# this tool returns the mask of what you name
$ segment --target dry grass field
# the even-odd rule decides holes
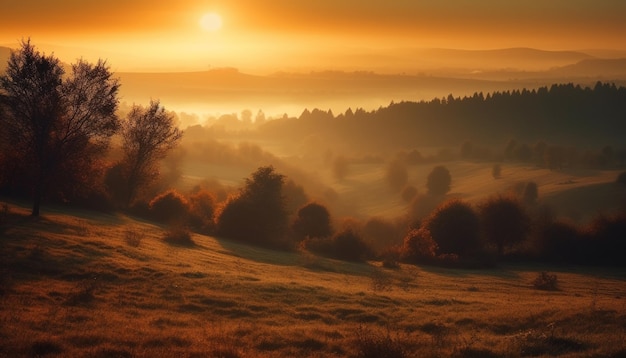
[[[29,218],[27,208],[12,203],[3,211],[0,226],[0,357],[9,357],[329,357],[442,357],[502,357],[535,356],[601,357],[626,355],[626,270],[505,264],[495,269],[470,271],[405,265],[396,270],[383,269],[378,262],[356,264],[316,257],[305,252],[287,253],[255,248],[216,238],[192,234],[194,245],[176,246],[163,240],[169,229],[125,217],[46,209],[42,218]],[[542,270],[558,276],[556,290],[537,290],[532,283]]]

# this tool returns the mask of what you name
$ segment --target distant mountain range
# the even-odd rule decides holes
[[[626,52],[623,58],[599,58],[582,51],[546,51],[528,48],[511,48],[495,50],[413,49],[395,49],[382,53],[366,53],[339,58],[337,62],[354,64],[354,68],[368,68],[364,71],[347,70],[300,72],[280,72],[264,75],[254,75],[243,73],[234,68],[225,68],[193,72],[118,72],[122,85],[121,89],[122,101],[143,103],[152,98],[158,98],[171,109],[205,113],[232,113],[245,109],[262,109],[270,114],[289,113],[296,116],[305,108],[324,108],[342,112],[349,107],[371,109],[394,101],[411,100],[428,100],[449,95],[462,96],[478,92],[488,92],[527,88],[531,89],[556,83],[574,82],[590,86],[599,80],[626,85]],[[10,52],[8,48],[0,46],[0,71],[4,71]],[[621,52],[595,51],[617,57]]]

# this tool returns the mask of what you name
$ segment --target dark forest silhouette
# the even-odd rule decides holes
[[[270,121],[260,128],[260,135],[278,138],[288,138],[298,142],[311,133],[316,133],[345,141],[358,146],[418,146],[447,145],[469,139],[474,141],[491,144],[499,143],[513,137],[521,140],[532,141],[549,138],[557,142],[580,142],[590,145],[594,144],[621,143],[626,132],[626,88],[609,83],[598,82],[593,88],[570,84],[558,84],[533,90],[525,89],[484,94],[480,93],[460,98],[452,96],[419,102],[403,101],[369,112],[362,109],[350,110],[336,116],[332,112],[317,109],[306,110],[297,118],[286,118]]]

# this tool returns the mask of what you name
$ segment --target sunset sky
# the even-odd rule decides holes
[[[90,59],[100,57],[107,58],[116,70],[202,70],[213,67],[235,67],[248,71],[274,71],[282,69],[331,68],[356,56],[382,56],[388,51],[409,48],[439,48],[488,49],[518,47],[530,47],[548,50],[611,49],[626,50],[626,0],[518,0],[506,1],[484,0],[421,0],[329,0],[307,1],[279,0],[258,1],[248,0],[188,0],[184,1],[158,0],[119,0],[97,1],[71,0],[0,0],[0,44],[14,46],[20,39],[30,37],[35,45],[47,51],[51,51],[70,62],[80,56]],[[200,19],[207,14],[212,14],[208,23]]]

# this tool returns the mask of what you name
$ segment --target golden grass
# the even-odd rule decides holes
[[[405,356],[428,357],[451,356],[603,356],[626,353],[626,271],[620,270],[511,265],[492,270],[468,271],[402,265],[399,270],[385,270],[377,262],[358,264],[330,260],[303,253],[278,252],[193,234],[194,247],[174,246],[162,241],[166,228],[120,216],[105,216],[49,210],[39,219],[29,218],[26,209],[12,204],[8,217],[0,230],[0,356],[127,357],[290,357],[365,356],[383,346]],[[558,275],[558,291],[533,290],[532,282],[542,270]],[[127,243],[129,230],[141,238],[138,246]]]

